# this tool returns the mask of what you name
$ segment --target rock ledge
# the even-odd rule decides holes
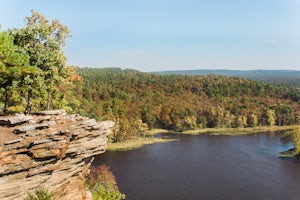
[[[55,194],[55,199],[66,200],[75,200],[90,199],[90,195],[86,190],[84,186],[84,177],[87,173],[94,156],[103,153],[107,147],[107,135],[111,133],[114,123],[110,121],[96,122],[95,120],[73,114],[68,114],[63,110],[40,112],[29,116],[21,115],[0,117],[0,136],[4,136],[0,142],[0,200],[22,200],[31,192],[42,186]],[[5,138],[5,134],[10,135],[10,137]]]

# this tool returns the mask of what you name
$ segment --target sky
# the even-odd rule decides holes
[[[41,1],[31,0],[0,0],[0,19],[1,31],[13,28],[21,28],[26,26],[25,16],[31,16],[31,9],[44,15],[49,20],[57,19],[71,30],[72,37],[68,39],[64,51],[68,59],[68,64],[83,67],[115,67],[135,69],[142,71],[154,71],[204,69],[236,69],[241,70],[264,69],[279,69],[300,70],[300,0],[83,0],[45,0]]]

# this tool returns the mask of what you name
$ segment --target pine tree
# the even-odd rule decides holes
[[[13,44],[14,37],[7,32],[0,32],[0,87],[3,92],[1,98],[3,99],[4,105],[3,112],[6,113],[9,111],[9,103],[21,101],[21,98],[18,91],[20,90],[22,84],[26,85],[25,80],[26,76],[33,73],[32,71],[33,67],[30,67],[28,61],[29,58],[25,51],[24,51],[19,47]],[[11,110],[14,111],[20,111],[18,110]]]

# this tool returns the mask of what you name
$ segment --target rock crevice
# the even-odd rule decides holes
[[[0,117],[0,199],[7,200],[23,199],[30,193],[42,186],[55,194],[55,199],[70,200],[76,200],[87,199],[90,197],[84,187],[84,177],[87,173],[94,156],[103,153],[107,146],[107,136],[111,132],[115,122],[109,121],[97,122],[94,120],[74,114],[68,114],[63,110],[58,110],[54,111],[44,111],[28,116],[20,115],[5,117]]]

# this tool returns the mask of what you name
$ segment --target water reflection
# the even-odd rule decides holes
[[[97,157],[93,164],[96,165],[105,163],[110,166],[116,176],[121,191],[126,194],[126,198],[130,200],[158,200],[181,199],[196,200],[200,199],[209,200],[219,199],[226,200],[238,200],[249,199],[274,200],[281,199],[298,200],[300,195],[300,163],[284,160],[277,157],[278,153],[289,148],[292,143],[282,143],[279,133],[266,134],[262,133],[240,136],[211,136],[205,135],[197,136],[177,135],[173,136],[181,140],[169,143],[163,143],[146,146],[142,148],[125,152],[108,152]]]

